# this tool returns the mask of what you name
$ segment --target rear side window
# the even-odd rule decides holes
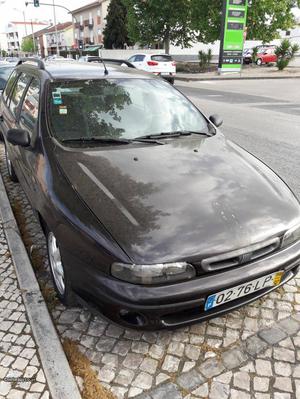
[[[151,55],[151,60],[161,62],[172,62],[173,60],[173,58],[171,56],[167,55],[153,55],[152,57]]]
[[[34,132],[38,118],[39,104],[40,83],[35,77],[30,84],[26,93],[22,106],[20,116],[20,124],[22,128],[28,131],[31,137]]]
[[[140,62],[144,61],[145,57],[145,55],[136,55],[135,58],[135,62]]]
[[[16,116],[17,116],[17,110],[27,85],[31,78],[23,73],[22,73],[17,81],[17,82],[13,88],[12,92],[10,95],[10,103],[9,107],[12,113]]]
[[[15,82],[18,75],[16,71],[13,71],[7,82],[3,95],[4,101],[7,102],[8,96]]]

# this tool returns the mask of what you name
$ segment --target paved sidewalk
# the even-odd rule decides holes
[[[243,68],[242,73],[230,73],[219,75],[215,72],[199,73],[182,73],[178,72],[176,76],[176,80],[190,81],[209,80],[236,80],[242,79],[246,80],[255,79],[283,79],[300,78],[300,66],[295,66],[287,67],[284,71],[280,71],[275,67],[266,67],[268,66],[256,67],[248,66]]]
[[[52,315],[61,339],[68,337],[77,343],[81,351],[89,358],[98,374],[99,381],[113,392],[117,398],[188,399],[202,398],[221,399],[225,398],[252,399],[295,399],[300,396],[299,388],[300,334],[300,321],[297,315],[300,311],[300,276],[268,296],[223,317],[175,331],[145,332],[126,329],[108,321],[100,316],[95,317],[88,309],[79,307],[67,309],[51,299]],[[32,260],[35,265],[37,274],[45,283],[49,292],[51,286],[44,238],[39,225],[20,185],[9,181],[4,160],[4,148],[0,143],[0,168],[11,203],[17,215],[28,250],[32,250]],[[266,331],[271,325],[276,327]]]
[[[0,221],[0,399],[47,399],[50,397],[42,366],[38,355],[38,351],[26,313],[14,268],[5,236],[1,220]]]

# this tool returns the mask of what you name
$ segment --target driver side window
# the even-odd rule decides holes
[[[39,104],[40,84],[38,79],[34,78],[29,85],[22,104],[20,116],[20,128],[27,130],[31,138],[35,131],[38,119],[39,108]]]
[[[31,78],[23,73],[22,73],[14,86],[10,95],[10,102],[9,107],[13,115],[17,118],[19,107],[23,94],[27,86],[27,85]]]

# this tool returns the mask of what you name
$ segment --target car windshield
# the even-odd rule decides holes
[[[199,132],[209,132],[208,124],[206,120],[196,107],[168,83],[157,79],[134,79],[106,79],[56,82],[51,83],[49,100],[50,108],[50,119],[53,134],[58,140],[63,141],[75,139],[91,139],[97,137],[124,139],[132,139],[147,135],[184,131]]]
[[[4,66],[6,67],[1,66],[0,69],[0,90],[3,90],[5,86],[9,76],[13,69],[13,67],[11,66]]]

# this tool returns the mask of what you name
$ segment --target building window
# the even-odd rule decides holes
[[[97,11],[97,16],[100,17],[101,17],[101,11],[100,7]]]
[[[84,16],[80,15],[80,25],[83,25],[83,17]]]
[[[93,23],[92,12],[89,12],[89,24],[91,25]]]

